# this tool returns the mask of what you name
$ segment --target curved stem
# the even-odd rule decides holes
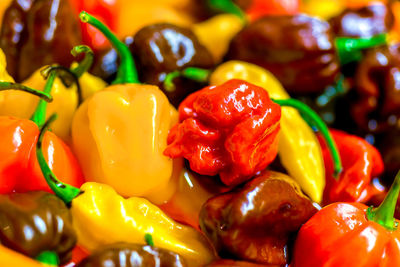
[[[331,153],[334,164],[334,177],[338,176],[342,170],[342,165],[340,155],[333,139],[329,132],[328,128],[321,118],[309,107],[305,104],[300,101],[293,99],[284,99],[282,100],[272,99],[273,101],[281,106],[285,106],[292,107],[296,108],[302,115],[306,117],[305,121],[308,123],[312,122],[312,126],[316,127],[321,133],[324,138]]]
[[[25,86],[21,84],[9,82],[0,82],[0,91],[11,90],[17,90],[26,92],[37,96],[47,102],[52,102],[53,100],[52,96],[48,93],[41,91]]]
[[[46,181],[52,191],[68,205],[72,202],[72,200],[76,197],[81,193],[80,189],[67,184],[65,184],[58,180],[54,173],[51,170],[44,157],[42,147],[43,138],[45,133],[52,122],[57,118],[57,114],[53,114],[44,124],[40,131],[40,132],[36,146],[36,154],[41,170]]]
[[[71,50],[71,54],[75,57],[76,57],[80,54],[84,53],[85,54],[84,58],[79,64],[77,67],[71,70],[76,76],[76,77],[80,78],[83,74],[89,70],[93,63],[94,59],[94,53],[91,48],[85,45],[78,45],[80,46],[76,46]]]
[[[52,251],[43,251],[45,252],[41,252],[36,258],[36,260],[44,264],[55,266],[58,266],[59,264],[59,259],[58,254]]]
[[[210,70],[193,67],[189,67],[180,71],[178,70],[167,74],[165,78],[163,83],[165,90],[169,92],[173,92],[175,89],[175,85],[173,82],[174,79],[179,77],[183,77],[199,82],[207,82],[211,73],[211,71]]]
[[[47,102],[43,100],[40,100],[35,111],[31,117],[30,119],[37,124],[39,128],[41,128],[45,122],[46,111],[47,107]],[[53,86],[53,84],[57,74],[57,71],[50,71],[49,77],[48,78],[43,92],[50,94]]]
[[[120,57],[121,63],[117,73],[117,77],[113,84],[136,83],[140,83],[138,77],[137,71],[135,65],[134,60],[130,52],[129,48],[114,35],[109,28],[102,23],[97,19],[91,15],[84,11],[80,12],[80,18],[82,22],[88,23],[96,28],[103,33],[103,34],[111,43],[114,47],[118,53]]]
[[[388,193],[383,201],[378,208],[374,208],[370,207],[367,211],[367,216],[368,220],[378,223],[386,228],[390,230],[394,230],[397,226],[394,216],[396,206],[398,197],[400,190],[400,170],[396,176],[394,181]]]
[[[247,21],[245,13],[238,6],[231,1],[233,0],[208,0],[207,2],[210,9],[219,12],[221,12],[236,15],[246,23]]]
[[[382,33],[368,38],[357,38],[339,37],[335,39],[336,48],[338,53],[339,59],[342,65],[349,63],[353,61],[357,61],[361,59],[362,55],[361,50],[362,50],[382,45],[387,43],[387,34]]]

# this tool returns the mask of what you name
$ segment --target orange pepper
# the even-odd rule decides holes
[[[25,256],[25,255],[18,253],[5,247],[1,245],[0,246],[0,266],[5,267],[13,267],[17,266],[30,267],[45,267],[46,265],[41,264],[41,263],[30,258]]]

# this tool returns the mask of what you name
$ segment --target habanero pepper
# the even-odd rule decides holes
[[[169,199],[175,190],[176,183],[182,164],[180,160],[174,161],[163,155],[166,144],[167,135],[170,128],[177,120],[177,113],[166,97],[157,86],[138,84],[138,80],[134,62],[129,50],[106,26],[87,13],[81,12],[82,20],[92,24],[103,32],[121,55],[121,64],[114,85],[96,93],[82,104],[74,115],[72,126],[72,138],[73,148],[82,166],[87,181],[101,182],[110,185],[120,194],[126,197],[135,196],[144,196],[157,203],[161,203]]]
[[[343,162],[343,170],[337,180],[332,176],[333,170],[333,164],[328,150],[324,142],[320,141],[323,154],[326,172],[326,185],[324,193],[324,205],[335,202],[367,202],[374,194],[379,193],[371,184],[373,178],[379,175],[383,172],[384,168],[383,160],[378,150],[362,138],[337,130],[330,129],[331,135],[334,139]]]
[[[0,193],[23,192],[38,190],[43,190],[51,192],[47,184],[43,181],[43,177],[35,155],[35,145],[39,132],[38,126],[43,124],[46,110],[46,102],[42,99],[39,103],[37,108],[30,120],[17,118],[9,116],[0,116],[0,131],[2,134],[0,141],[0,157],[2,160],[0,166]],[[45,135],[44,144],[44,148],[46,152],[46,160],[51,164],[51,168],[58,174],[62,175],[67,182],[79,186],[83,183],[83,176],[79,165],[72,152],[57,136],[50,132]],[[57,74],[57,71],[51,71],[45,88],[43,92],[37,91],[41,94],[48,97]],[[6,88],[12,87],[26,88],[25,86],[12,84],[3,81],[2,85]]]
[[[46,181],[55,193],[67,204],[71,206],[74,228],[77,232],[79,244],[86,249],[92,251],[100,246],[117,242],[124,242],[144,244],[145,240],[143,237],[147,234],[153,235],[154,243],[158,247],[170,250],[181,255],[190,266],[201,266],[210,262],[215,258],[214,251],[206,238],[198,231],[190,227],[176,223],[166,215],[156,206],[146,199],[138,197],[123,198],[110,186],[93,182],[86,182],[80,189],[60,182],[50,169],[44,158],[41,147],[43,138],[48,126],[56,116],[51,116],[42,129],[36,147],[36,154]]]
[[[393,217],[400,188],[400,173],[399,171],[392,186],[383,203],[377,208],[369,207],[360,203],[352,203],[340,202],[331,204],[323,208],[301,227],[295,242],[294,253],[292,267],[348,266],[361,266],[365,267],[374,266],[386,267],[387,266],[400,266],[400,231],[398,227],[399,221]]]

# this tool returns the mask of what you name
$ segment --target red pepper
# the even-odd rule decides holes
[[[280,126],[281,107],[270,100],[267,90],[240,80],[231,80],[219,86],[209,86],[188,96],[179,107],[180,122],[171,129],[167,140],[168,146],[163,153],[172,158],[183,157],[189,160],[191,169],[196,172],[205,175],[220,175],[221,181],[226,185],[231,186],[239,184],[250,178],[256,173],[266,168],[268,164],[272,162],[277,153],[278,145],[278,134]]]
[[[3,135],[0,139],[0,194],[41,190],[52,192],[45,180],[42,173],[36,157],[36,147],[35,145],[39,135],[39,126],[44,123],[47,103],[42,99],[39,103],[38,107],[31,120],[15,118],[8,116],[0,116],[0,131]],[[83,175],[77,160],[66,144],[51,132],[47,132],[44,138],[43,146],[45,153],[45,157],[52,170],[64,178],[64,182],[78,187],[84,182]],[[51,72],[49,79],[43,92],[49,93],[55,77],[55,72]]]
[[[293,15],[299,13],[299,0],[252,0],[250,6],[246,9],[246,13],[250,21],[253,21],[263,16],[270,15]]]
[[[399,221],[394,219],[394,211],[400,187],[400,172],[399,172],[391,189],[383,202],[377,209],[369,208],[365,205],[360,203],[334,203],[323,208],[301,227],[295,243],[293,262],[293,267],[325,267],[330,266],[341,267],[354,266],[371,267],[380,266],[378,267],[400,266],[400,231],[398,227]]]
[[[81,11],[86,11],[92,14],[101,21],[107,25],[113,31],[117,30],[117,18],[119,11],[119,1],[117,0],[70,0],[72,5],[74,6],[77,12],[76,14],[78,17]],[[92,48],[97,51],[108,46],[110,44],[105,37],[97,30],[92,26],[86,23],[81,23],[82,37],[84,43]]]
[[[324,204],[340,201],[351,202],[361,202],[368,201],[375,193],[379,193],[375,187],[371,185],[371,180],[375,177],[383,172],[384,166],[382,158],[378,150],[363,139],[359,137],[340,131],[331,129],[330,132],[338,148],[343,164],[343,169],[337,181],[333,176],[333,163],[329,151],[324,142],[320,138],[320,142],[323,154],[326,172],[326,185],[324,193]]]

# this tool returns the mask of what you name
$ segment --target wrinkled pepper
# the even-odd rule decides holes
[[[25,193],[17,193],[4,195],[0,195],[0,244],[32,258],[39,258],[44,256],[44,253],[54,253],[61,264],[68,262],[71,257],[71,253],[77,241],[77,237],[72,225],[72,216],[63,201],[54,195],[43,191],[33,191]]]
[[[29,77],[36,70],[45,65],[49,65],[55,63],[65,66],[69,66],[74,60],[73,56],[65,52],[82,43],[78,21],[75,17],[71,15],[72,11],[69,1],[49,0],[32,0],[22,1],[14,0],[5,12],[0,34],[0,46],[6,55],[8,65],[7,69],[10,74],[17,82],[21,82]]]
[[[46,102],[41,100],[31,120],[18,118],[7,116],[0,116],[0,130],[2,134],[0,141],[1,148],[0,153],[1,162],[0,167],[0,193],[25,192],[35,190],[41,190],[50,191],[50,189],[43,179],[35,154],[35,145],[39,132],[38,126],[43,124],[46,111]],[[46,152],[46,159],[51,164],[51,168],[58,174],[63,176],[66,181],[76,186],[80,186],[83,182],[83,175],[78,163],[70,149],[54,134],[49,131],[44,138],[44,148]],[[52,85],[57,74],[57,71],[51,71],[44,91],[40,93],[48,98]],[[26,88],[25,86],[19,85],[11,85],[21,87]]]
[[[335,141],[343,162],[343,170],[337,180],[332,176],[333,170],[333,163],[328,150],[323,141],[321,141],[321,145],[323,153],[326,172],[326,185],[324,193],[324,204],[328,204],[334,202],[366,202],[372,197],[374,193],[378,193],[371,184],[373,178],[378,176],[383,172],[384,168],[383,160],[378,150],[362,138],[337,130],[330,129],[330,132]]]
[[[170,131],[167,142],[168,146],[163,153],[172,158],[184,157],[189,161],[191,169],[200,174],[213,176],[219,174],[221,181],[228,186],[235,186],[249,179],[256,173],[266,168],[274,159],[277,153],[278,145],[278,135],[280,127],[281,107],[270,100],[268,93],[262,88],[241,80],[230,80],[220,85],[207,87],[192,94],[183,101],[179,107],[179,117],[180,123],[175,125]]]
[[[316,202],[321,202],[325,183],[325,174],[322,155],[318,141],[312,130],[295,109],[288,107],[282,107],[282,114],[280,124],[280,133],[278,151],[280,159],[290,176],[294,178],[300,185],[303,190]],[[269,72],[262,68],[252,64],[239,61],[229,61],[219,66],[210,76],[209,80],[211,85],[218,85],[223,83],[230,79],[242,79],[266,89],[272,99],[289,99],[289,96],[277,79]]]
[[[282,266],[289,263],[287,252],[287,244],[290,234],[297,232],[301,225],[317,212],[310,199],[301,193],[300,186],[289,177],[281,173],[266,171],[247,183],[241,188],[234,191],[213,197],[204,204],[200,214],[200,224],[201,228],[213,242],[220,255],[234,255],[236,259],[270,265],[278,265]]]
[[[170,128],[177,120],[177,113],[161,90],[157,86],[139,84],[132,56],[127,46],[120,41],[106,26],[87,13],[81,12],[81,19],[92,24],[103,32],[121,55],[121,64],[114,85],[96,93],[82,104],[74,115],[72,126],[72,139],[73,147],[82,166],[87,181],[101,182],[110,185],[122,196],[144,196],[158,204],[169,199],[175,190],[176,183],[181,167],[180,160],[175,162],[162,154],[166,146],[167,135]]]
[[[400,188],[400,171],[396,177],[391,189],[382,203],[378,208],[369,207],[360,203],[350,203],[342,202],[334,203],[323,208],[301,227],[295,243],[292,267],[327,266],[379,266],[383,267],[390,266],[400,266],[400,231],[398,227],[399,221],[393,217]]]
[[[78,46],[73,48],[72,53],[76,56],[85,52],[85,57],[79,65],[70,69],[61,68],[65,78],[61,77],[57,77],[54,82],[52,89],[53,102],[47,106],[46,118],[56,111],[59,115],[59,120],[53,126],[53,132],[65,142],[70,142],[71,136],[71,127],[73,115],[82,100],[87,98],[95,92],[106,87],[106,83],[100,79],[86,72],[91,65],[93,54],[91,50],[85,46]],[[6,91],[1,93],[1,97],[5,100],[0,103],[0,115],[7,115],[22,118],[29,118],[33,112],[38,103],[38,99],[31,95],[16,91]],[[23,84],[33,88],[43,88],[46,82],[46,80],[41,70],[37,70],[32,76],[23,82]],[[66,84],[65,79],[71,84]]]
[[[100,248],[95,251],[88,257],[78,264],[76,267],[90,267],[109,266],[112,262],[116,266],[148,266],[171,267],[185,267],[187,266],[183,258],[177,254],[167,250],[150,246],[146,246],[137,244],[125,243],[117,243],[100,247]]]
[[[80,189],[60,182],[50,169],[44,158],[41,147],[43,136],[51,122],[57,116],[52,116],[43,127],[36,146],[36,154],[46,181],[52,189],[66,204],[70,205],[73,219],[73,224],[78,236],[78,243],[91,252],[100,246],[117,242],[124,242],[144,244],[146,234],[153,235],[154,246],[170,250],[181,255],[190,266],[197,266],[209,263],[214,259],[214,251],[206,238],[199,232],[193,228],[176,223],[166,215],[156,206],[146,199],[138,197],[123,198],[109,185],[92,182],[84,183]]]

